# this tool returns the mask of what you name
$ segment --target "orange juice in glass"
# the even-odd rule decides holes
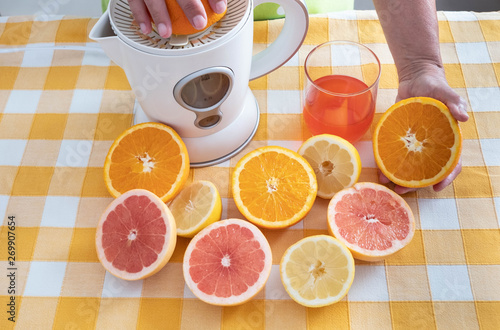
[[[345,41],[329,41],[314,48],[308,55],[304,63],[305,75],[303,102],[303,114],[305,123],[313,135],[328,133],[342,137],[351,142],[357,142],[368,130],[374,117],[376,100],[381,69],[380,62],[375,53],[365,46],[355,42]]]

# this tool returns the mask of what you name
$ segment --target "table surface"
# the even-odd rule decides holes
[[[450,84],[468,103],[470,119],[461,125],[464,138],[462,172],[450,186],[436,194],[430,187],[404,196],[416,216],[417,230],[411,244],[394,256],[377,263],[356,262],[356,275],[348,295],[335,305],[316,309],[302,307],[289,298],[280,281],[279,261],[286,248],[303,237],[326,232],[326,200],[318,199],[308,216],[295,226],[284,230],[263,230],[272,247],[273,267],[265,289],[249,302],[235,307],[217,307],[197,300],[185,285],[182,274],[182,259],[188,240],[179,238],[172,260],[157,274],[145,280],[130,282],[119,280],[106,272],[97,259],[94,243],[95,228],[101,213],[112,200],[103,183],[102,170],[105,156],[114,139],[132,123],[135,100],[122,69],[111,62],[97,44],[88,39],[88,34],[97,19],[72,17],[0,17],[0,214],[2,218],[0,253],[0,328],[16,326],[21,329],[50,328],[143,328],[223,329],[385,328],[500,329],[500,129],[500,13],[439,12],[440,43],[446,74]],[[309,135],[302,122],[300,103],[303,65],[306,54],[317,44],[334,39],[349,39],[368,45],[382,60],[382,73],[375,120],[395,101],[398,86],[395,66],[374,11],[349,11],[334,14],[312,16],[307,37],[299,52],[287,64],[266,76],[249,82],[260,107],[260,125],[254,139],[239,155],[219,165],[191,170],[189,180],[207,179],[215,183],[223,199],[223,218],[242,218],[232,199],[229,185],[231,169],[242,155],[262,145],[279,145],[296,150]],[[369,131],[357,145],[364,167],[359,181],[378,182]],[[255,49],[261,49],[279,33],[283,20],[255,23]],[[15,232],[15,261],[10,264],[8,244]],[[13,311],[16,323],[9,321],[9,311]]]

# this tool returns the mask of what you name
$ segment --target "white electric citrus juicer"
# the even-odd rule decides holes
[[[154,31],[148,35],[143,35],[133,19],[127,0],[111,0],[107,10],[91,30],[90,38],[98,42],[109,57],[123,69],[139,104],[135,109],[134,124],[152,121],[164,123],[175,129],[186,144],[192,167],[213,165],[228,159],[241,150],[253,138],[259,122],[259,107],[248,85],[248,81],[269,73],[284,64],[297,52],[305,37],[308,26],[308,12],[301,0],[273,0],[284,9],[286,18],[281,32],[274,42],[264,50],[252,56],[253,46],[253,8],[266,0],[228,0],[226,16],[204,31],[186,37],[176,36],[166,39],[162,38]]]

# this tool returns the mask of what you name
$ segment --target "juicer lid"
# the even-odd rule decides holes
[[[210,45],[215,46],[219,40],[226,39],[240,30],[249,16],[251,8],[248,3],[251,0],[227,0],[227,11],[223,18],[205,30],[188,36],[188,43],[184,45],[180,46],[175,45],[174,40],[175,36],[168,38],[163,38],[154,30],[147,35],[143,34],[134,19],[127,0],[111,0],[108,9],[111,25],[117,36],[123,41],[134,48],[149,53],[161,55],[180,55],[185,52],[192,53]]]

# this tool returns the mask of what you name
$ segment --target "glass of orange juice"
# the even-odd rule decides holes
[[[368,131],[374,117],[378,86],[381,70],[380,62],[376,54],[367,47],[359,43],[348,41],[330,41],[317,46],[308,54],[304,65],[305,73],[304,92],[302,101],[304,121],[313,135],[328,133],[342,137],[351,142],[356,142]]]

